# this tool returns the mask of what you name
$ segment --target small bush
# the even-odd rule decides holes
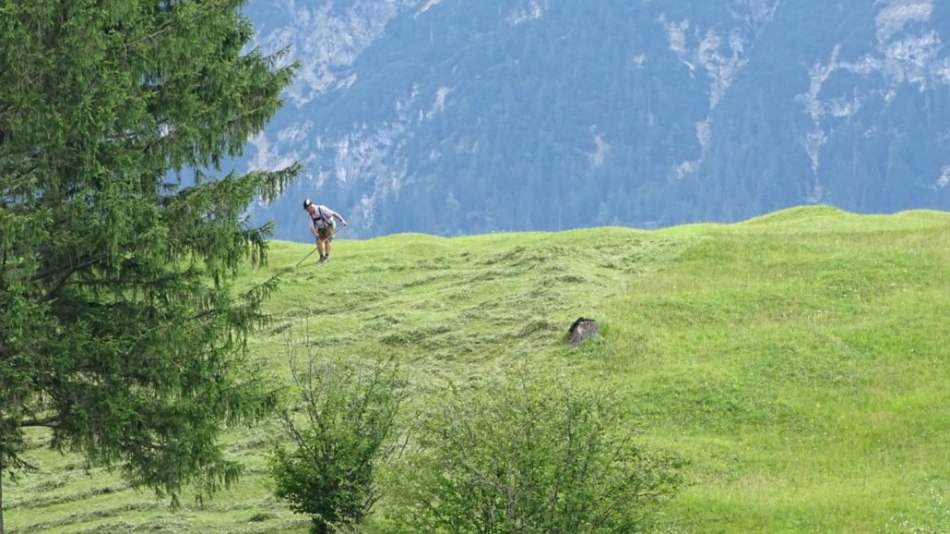
[[[392,498],[387,515],[406,532],[480,533],[484,532],[563,533],[605,532],[628,533],[649,529],[653,512],[675,495],[684,482],[680,472],[684,460],[674,455],[648,451],[634,442],[635,431],[618,398],[606,391],[578,387],[566,381],[522,374],[472,391],[455,390],[431,405],[418,430],[418,449],[390,472],[387,495]]]
[[[293,377],[300,390],[296,401],[282,414],[281,421],[287,439],[275,446],[271,464],[271,471],[276,483],[276,496],[289,501],[294,512],[308,514],[313,518],[312,532],[325,533],[363,520],[379,497],[375,480],[376,464],[393,451],[390,439],[394,434],[396,416],[403,398],[398,369],[391,362],[377,362],[364,366],[340,359],[316,363],[311,357],[305,367],[292,362]]]

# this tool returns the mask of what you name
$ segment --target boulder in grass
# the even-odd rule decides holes
[[[586,339],[597,335],[599,327],[597,321],[588,318],[580,317],[575,320],[569,329],[570,342],[572,346],[576,347]]]

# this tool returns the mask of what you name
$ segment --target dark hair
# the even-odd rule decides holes
[[[308,198],[303,203],[303,208],[305,209],[311,205],[312,205],[312,201]]]

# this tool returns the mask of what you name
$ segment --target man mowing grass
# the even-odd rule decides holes
[[[344,227],[348,225],[347,221],[338,213],[326,206],[322,205],[315,205],[309,198],[304,201],[303,206],[308,213],[310,220],[310,230],[316,239],[316,246],[320,256],[318,263],[325,263],[330,260],[331,244],[336,231],[336,219],[340,220]]]

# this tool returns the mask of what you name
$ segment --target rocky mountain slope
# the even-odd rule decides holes
[[[250,168],[274,168],[296,158],[307,165],[307,175],[275,204],[255,206],[255,220],[276,219],[279,239],[309,240],[299,203],[307,195],[344,213],[352,223],[348,238],[412,231],[448,235],[520,230],[552,230],[601,225],[624,225],[647,228],[696,221],[733,221],[788,206],[823,203],[858,212],[889,212],[912,208],[950,209],[950,46],[950,5],[931,0],[653,0],[509,0],[501,3],[466,0],[252,0],[246,10],[259,30],[259,44],[267,51],[290,45],[289,57],[302,63],[299,79],[286,95],[287,105],[251,143],[242,164]]]

